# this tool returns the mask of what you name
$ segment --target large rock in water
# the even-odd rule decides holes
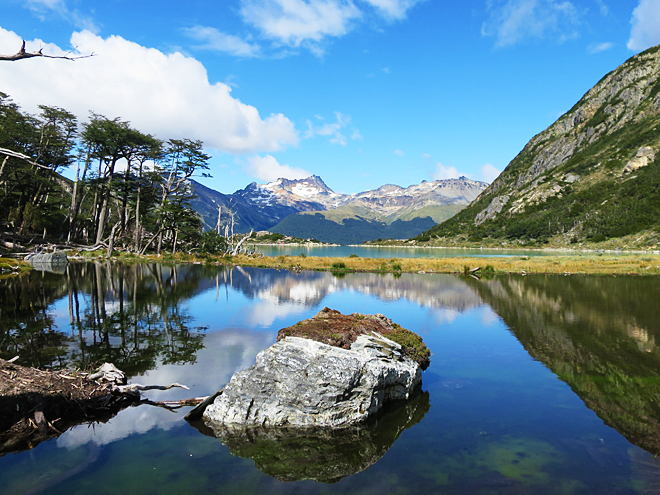
[[[236,373],[225,387],[203,411],[203,421],[212,427],[212,423],[220,423],[225,427],[250,425],[264,427],[343,427],[362,422],[375,413],[387,402],[409,398],[421,383],[421,368],[418,363],[405,356],[400,345],[375,332],[357,336],[348,350],[308,339],[288,336],[258,354],[254,367]]]

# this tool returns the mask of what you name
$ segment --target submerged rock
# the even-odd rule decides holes
[[[305,338],[286,336],[259,354],[253,367],[236,373],[225,387],[210,400],[191,412],[191,418],[203,411],[203,421],[208,424],[221,424],[228,428],[249,426],[268,427],[344,427],[362,422],[377,412],[385,403],[408,399],[421,384],[421,365],[406,355],[401,345],[372,330],[370,334],[353,335],[350,340],[354,340],[348,349]],[[353,319],[359,321],[391,322],[381,315],[352,315],[348,317],[326,308],[315,317],[291,328],[297,328],[304,333],[305,323],[316,323],[327,316],[341,317],[344,324]]]

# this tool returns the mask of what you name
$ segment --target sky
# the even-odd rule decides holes
[[[38,114],[38,105],[58,106],[74,113],[83,124],[91,112],[127,121],[136,129],[162,139],[185,138],[203,141],[210,160],[212,178],[199,181],[223,193],[231,193],[255,181],[262,184],[282,177],[297,179],[318,174],[333,191],[350,194],[394,183],[405,187],[424,181],[464,176],[490,183],[524,147],[526,143],[572,107],[601,78],[636,53],[660,43],[660,0],[187,0],[0,0],[0,54],[14,54],[26,39],[28,49],[54,55],[95,55],[73,61],[42,58],[0,63],[0,91],[8,94],[26,112]]]

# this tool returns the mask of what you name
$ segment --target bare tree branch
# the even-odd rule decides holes
[[[73,61],[78,59],[91,57],[95,55],[93,52],[89,55],[73,56],[66,55],[62,56],[58,56],[43,54],[41,49],[37,52],[27,52],[25,48],[26,43],[24,39],[20,50],[16,53],[12,55],[0,55],[0,61],[14,61],[36,57],[40,57],[69,60]]]
[[[54,172],[53,170],[46,166],[39,164],[35,162],[29,157],[21,153],[11,150],[3,148],[0,148],[0,154],[20,159],[25,161],[31,165]]]

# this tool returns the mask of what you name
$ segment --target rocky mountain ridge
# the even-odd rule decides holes
[[[485,239],[524,243],[550,241],[561,244],[579,243],[636,236],[631,242],[657,246],[660,223],[659,166],[655,158],[660,145],[660,48],[655,47],[633,57],[607,75],[582,97],[578,103],[546,130],[534,137],[479,198],[455,217],[419,236],[416,240],[429,241],[436,238],[481,241]]]
[[[430,227],[436,218],[444,219],[467,205],[486,188],[488,184],[464,178],[424,182],[406,188],[389,183],[377,189],[348,195],[335,192],[325,184],[320,177],[314,175],[304,179],[292,180],[282,178],[264,185],[254,182],[230,195],[217,192],[195,181],[190,181],[196,197],[190,204],[204,219],[206,229],[217,228],[219,212],[221,225],[234,218],[234,231],[247,233],[250,229],[265,230],[273,228],[285,218],[298,213],[322,213],[343,228],[342,220],[346,218],[360,219],[389,225],[398,220],[408,222],[421,217],[432,217],[416,233]],[[438,213],[443,207],[447,207],[446,211]],[[292,235],[296,233],[282,232]]]

